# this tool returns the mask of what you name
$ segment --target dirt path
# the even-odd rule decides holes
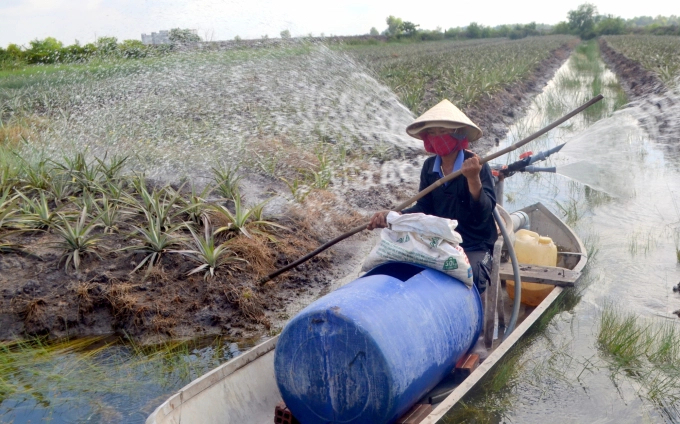
[[[178,339],[217,335],[229,338],[240,339],[278,331],[288,319],[319,296],[355,278],[363,260],[374,244],[378,232],[365,232],[345,241],[295,270],[262,287],[256,284],[257,276],[236,269],[209,281],[200,275],[186,276],[194,265],[178,255],[165,255],[160,264],[147,278],[130,272],[142,258],[138,255],[106,255],[106,264],[93,258],[86,260],[78,273],[66,272],[55,244],[57,237],[49,233],[37,233],[26,236],[22,241],[41,246],[38,257],[7,253],[0,255],[0,340],[37,335],[53,338],[88,336],[115,333],[124,334],[142,343],[152,343],[171,338]],[[295,259],[320,244],[350,228],[376,210],[387,209],[416,193],[423,157],[408,154],[406,158],[368,164],[364,177],[351,181],[339,182],[329,191],[316,192],[308,197],[303,208],[289,210],[281,222],[293,230],[277,232],[275,244],[260,237],[248,240],[235,247],[255,258],[260,276]],[[509,125],[518,118],[533,96],[540,92],[558,68],[568,57],[574,45],[559,48],[525,80],[510,86],[466,112],[483,129],[485,136],[471,147],[483,156],[504,136]],[[113,251],[125,243],[122,237],[111,237],[107,251]]]

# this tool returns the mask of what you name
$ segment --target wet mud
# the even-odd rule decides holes
[[[119,334],[141,343],[154,343],[169,339],[185,339],[215,335],[238,339],[264,334],[275,334],[291,316],[318,297],[355,277],[363,259],[375,240],[376,233],[365,232],[344,241],[308,262],[264,285],[257,284],[259,278],[294,260],[334,237],[355,226],[376,210],[387,209],[416,194],[421,163],[425,158],[405,151],[391,160],[368,163],[365,177],[333,186],[328,191],[318,191],[309,196],[302,205],[286,207],[279,222],[291,231],[276,231],[276,242],[261,238],[247,239],[233,249],[252,260],[248,267],[233,267],[212,279],[205,279],[202,274],[186,275],[196,265],[176,254],[164,254],[159,264],[147,275],[142,271],[132,272],[145,255],[133,253],[110,253],[84,258],[79,272],[65,271],[55,235],[45,232],[23,235],[17,240],[32,254],[6,253],[0,254],[0,341],[30,336],[44,336],[51,339],[108,334]],[[505,135],[509,125],[522,115],[531,98],[541,91],[557,69],[568,57],[575,45],[566,45],[558,49],[527,78],[480,102],[465,112],[483,129],[485,136],[470,147],[482,156]],[[107,236],[106,252],[113,252],[126,245],[125,236]],[[268,181],[250,182],[258,185],[280,186],[281,182],[263,178]]]
[[[652,93],[657,94],[664,92],[666,88],[660,79],[652,72],[646,69],[637,62],[628,58],[610,47],[604,39],[600,38],[599,41],[600,50],[605,63],[616,73],[620,80],[622,86],[630,98],[635,99],[643,97]]]
[[[657,75],[641,66],[638,62],[630,59],[610,47],[604,39],[599,39],[599,45],[602,56],[605,62],[617,75],[623,88],[631,101],[631,107],[637,108],[635,115],[640,121],[645,130],[657,140],[667,144],[672,150],[677,150],[677,145],[680,140],[680,123],[678,119],[680,107],[680,97],[677,89],[672,89],[664,84]]]
[[[505,137],[509,126],[522,116],[525,109],[530,103],[531,99],[541,92],[557,70],[568,58],[579,41],[574,39],[574,42],[565,45],[553,51],[550,57],[538,65],[530,76],[507,87],[503,90],[483,100],[473,107],[465,111],[472,121],[478,124],[484,133],[483,137],[472,145],[471,149],[480,155],[488,151],[501,140]]]

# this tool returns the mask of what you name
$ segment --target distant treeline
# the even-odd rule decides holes
[[[486,26],[473,22],[464,27],[428,30],[419,29],[419,25],[390,15],[386,20],[388,26],[382,33],[372,27],[368,35],[358,36],[304,37],[313,40],[324,40],[349,44],[375,44],[383,42],[426,41],[449,39],[471,39],[504,37],[516,39],[532,36],[559,34],[568,34],[577,35],[584,39],[588,39],[603,35],[628,34],[680,35],[680,17],[673,15],[669,17],[657,16],[642,16],[626,20],[612,15],[599,15],[594,4],[584,3],[568,13],[567,20],[554,25],[536,24],[537,23],[494,26]],[[120,42],[114,37],[99,37],[96,42],[83,45],[78,43],[68,46],[52,37],[41,40],[36,39],[30,42],[28,47],[11,44],[5,49],[0,46],[0,69],[12,69],[28,64],[73,63],[85,63],[94,58],[126,58],[133,59],[167,54],[179,46],[202,41],[199,37],[187,29],[176,28],[169,31],[170,44],[146,45],[138,40],[125,40]],[[238,36],[233,41],[217,43],[242,48],[261,44],[268,45],[276,41],[264,35],[261,40],[242,40]],[[281,32],[282,42],[290,38],[290,32],[286,30]]]
[[[574,10],[568,12],[566,21],[560,22],[556,25],[549,25],[532,23],[523,25],[519,24],[514,25],[486,26],[473,22],[466,27],[458,27],[445,30],[438,28],[434,30],[421,30],[418,24],[392,16],[387,17],[386,22],[388,26],[381,34],[376,28],[371,28],[370,35],[376,36],[380,34],[391,40],[436,40],[448,38],[459,39],[468,39],[506,37],[513,39],[523,38],[527,36],[562,34],[570,34],[579,36],[584,39],[589,39],[601,35],[629,34],[680,35],[680,17],[673,15],[669,17],[659,16],[655,17],[647,16],[636,17],[628,20],[610,15],[604,15],[598,14],[596,6],[585,2]]]
[[[138,40],[125,40],[119,43],[116,37],[99,37],[95,43],[90,43],[83,45],[77,42],[72,45],[64,46],[62,42],[52,37],[48,37],[42,40],[37,39],[30,42],[28,47],[19,46],[11,43],[6,49],[0,46],[0,68],[11,68],[29,64],[76,63],[84,63],[94,58],[123,58],[136,59],[149,56],[165,54],[184,44],[201,41],[200,37],[188,30],[176,28],[169,31],[170,44],[146,45]]]

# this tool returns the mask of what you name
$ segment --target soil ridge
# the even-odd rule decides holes
[[[466,112],[470,119],[481,127],[485,135],[471,146],[472,150],[479,154],[487,152],[503,138],[507,133],[509,126],[519,118],[535,96],[542,91],[545,86],[553,77],[558,68],[568,59],[573,50],[580,41],[576,39],[572,42],[564,45],[552,51],[549,57],[536,66],[531,75],[480,101]]]
[[[652,72],[646,69],[638,62],[628,58],[611,47],[603,38],[599,38],[598,42],[602,56],[606,64],[619,76],[620,82],[628,96],[633,99],[639,99],[652,93],[659,94],[667,90],[663,82]]]
[[[599,43],[601,54],[605,62],[617,75],[624,90],[632,102],[628,105],[637,109],[636,115],[641,124],[652,137],[663,143],[672,150],[676,150],[680,137],[678,130],[680,126],[678,118],[678,97],[677,88],[673,91],[653,72],[645,68],[638,62],[628,58],[608,45],[605,39],[600,38]]]
[[[266,334],[272,326],[274,332],[297,310],[337,286],[337,282],[356,270],[368,245],[374,243],[374,234],[365,233],[343,242],[318,257],[279,277],[275,283],[259,287],[252,284],[258,277],[236,272],[222,280],[204,280],[199,276],[185,277],[192,265],[166,255],[160,267],[145,279],[130,276],[129,271],[139,259],[133,255],[112,258],[108,265],[92,261],[82,272],[70,274],[63,271],[54,252],[45,252],[38,258],[5,252],[0,259],[0,341],[30,336],[44,336],[51,339],[90,336],[115,333],[129,337],[140,343],[154,343],[169,339],[183,339],[212,336],[240,339]],[[410,197],[418,188],[418,173],[405,182],[362,188],[360,184],[344,192],[314,194],[296,216],[288,216],[288,226],[296,229],[290,235],[276,234],[281,244],[291,243],[295,246],[261,256],[263,261],[280,267],[302,255],[314,244],[320,244],[354,225],[362,218],[355,210],[368,214]],[[485,136],[473,145],[473,150],[483,156],[508,132],[508,126],[516,120],[569,56],[578,39],[551,52],[549,58],[541,62],[529,76],[484,99],[465,112],[483,129]],[[424,157],[407,158],[418,171]],[[254,242],[240,248],[256,250],[262,246]],[[31,238],[49,240],[55,236],[35,234]],[[377,174],[384,164],[375,164]]]

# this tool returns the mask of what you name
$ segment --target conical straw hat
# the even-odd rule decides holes
[[[425,129],[435,127],[439,127],[455,129],[463,127],[467,127],[467,137],[469,142],[479,139],[483,134],[480,128],[473,123],[467,116],[448,100],[445,99],[424,113],[406,128],[407,133],[414,138],[422,139],[420,132]]]

